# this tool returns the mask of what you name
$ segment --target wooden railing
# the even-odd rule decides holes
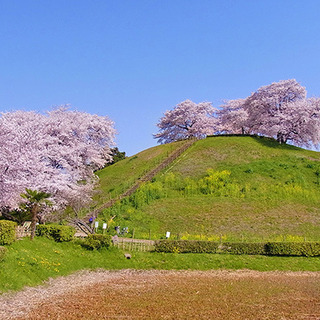
[[[134,251],[144,251],[142,252],[149,251],[153,251],[154,247],[155,241],[151,240],[136,239],[130,238],[123,238],[115,236],[114,238],[113,236],[112,242],[114,246],[123,250]]]

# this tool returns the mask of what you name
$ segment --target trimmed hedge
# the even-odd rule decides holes
[[[271,242],[266,244],[266,250],[268,254],[268,255],[287,256],[306,256],[310,257],[315,256],[320,256],[320,242]]]
[[[155,251],[158,252],[184,253],[216,253],[218,249],[219,243],[210,241],[176,240],[160,240],[155,242]]]
[[[267,254],[266,248],[266,244],[264,243],[224,243],[219,246],[219,248],[221,253],[226,253],[242,255],[242,254],[249,255],[263,255]]]
[[[94,250],[102,248],[106,248],[110,247],[111,243],[111,237],[110,235],[96,234],[90,234],[83,240],[81,240],[80,245],[89,250]]]
[[[229,242],[220,244],[216,242],[204,241],[173,240],[172,240],[160,240],[155,242],[155,252],[180,253],[225,253],[243,255],[261,255],[284,256],[305,256],[309,257],[316,256],[320,256],[320,242],[279,242],[257,243],[233,243]]]
[[[8,245],[13,243],[16,239],[16,226],[17,224],[15,222],[7,220],[0,220],[0,245]]]
[[[7,248],[3,247],[0,246],[0,262],[4,260],[4,257],[7,251]]]
[[[72,227],[71,226],[57,225],[49,224],[51,225],[37,225],[36,231],[36,235],[39,236],[45,236],[58,242],[65,242],[70,241],[72,240],[76,230]]]

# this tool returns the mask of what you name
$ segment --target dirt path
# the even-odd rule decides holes
[[[27,289],[14,294],[7,294],[0,296],[0,319],[66,319],[70,320],[87,319],[182,319],[247,319],[251,320],[268,319],[306,319],[311,320],[320,319],[320,272],[259,272],[246,270],[236,271],[140,271],[129,270],[115,271],[100,270],[92,272],[82,272],[48,281],[45,285]]]

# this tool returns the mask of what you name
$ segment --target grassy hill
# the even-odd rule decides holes
[[[253,137],[217,136],[197,141],[171,165],[149,182],[144,184],[129,198],[123,200],[112,207],[104,210],[98,219],[106,221],[116,214],[115,223],[134,232],[136,237],[146,237],[158,238],[165,235],[165,231],[170,231],[173,237],[210,239],[239,240],[257,241],[262,240],[305,240],[320,240],[320,153],[303,149],[288,145],[280,145],[272,139]],[[98,174],[100,178],[100,192],[95,200],[100,203],[118,195],[131,185],[148,170],[154,167],[183,142],[177,142],[172,144],[162,145],[146,150],[132,157],[128,158],[102,170]]]

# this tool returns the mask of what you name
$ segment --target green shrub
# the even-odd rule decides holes
[[[184,253],[216,253],[218,248],[219,243],[215,242],[208,241],[180,240],[160,240],[155,242],[155,251],[158,252]]]
[[[3,247],[0,246],[0,262],[4,260],[4,257],[7,251],[7,248]]]
[[[301,243],[295,242],[270,242],[266,244],[266,251],[268,255],[285,256],[320,256],[320,242],[299,242]]]
[[[75,229],[70,226],[56,225],[51,224],[53,225],[38,225],[36,231],[37,236],[45,236],[58,242],[65,242],[70,241],[72,240],[75,233]]]
[[[0,220],[0,245],[7,245],[11,244],[15,241],[16,237],[16,223],[11,221],[5,220]]]
[[[218,242],[204,241],[180,240],[160,240],[155,243],[155,252],[180,253],[225,253],[242,255],[262,255],[285,256],[320,256],[320,242],[280,242],[258,243],[234,243],[228,242],[220,244]]]
[[[265,243],[231,243],[227,242],[229,243],[223,243],[223,244],[219,246],[219,250],[223,253],[237,254],[256,255],[265,255],[266,253],[266,247]]]
[[[87,237],[81,242],[81,246],[89,250],[96,250],[101,248],[101,242],[98,240],[96,240],[91,237]]]
[[[88,235],[85,239],[80,242],[80,245],[89,250],[96,250],[102,248],[108,248],[111,244],[111,236],[107,235],[99,234],[90,234],[92,235]]]

